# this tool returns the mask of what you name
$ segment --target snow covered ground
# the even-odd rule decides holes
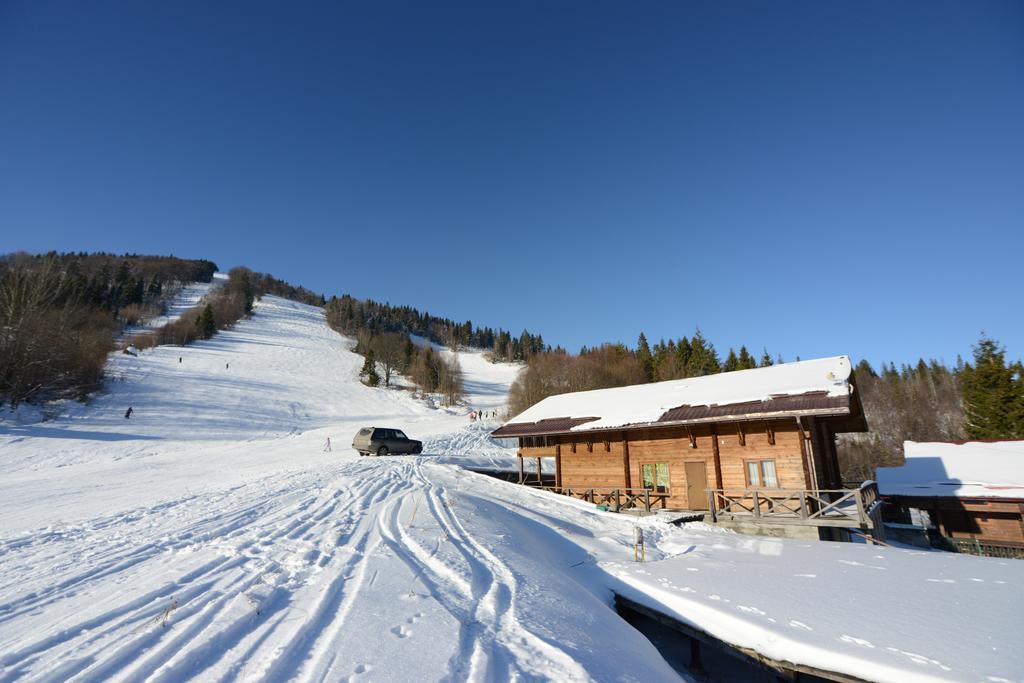
[[[647,640],[616,616],[610,606],[612,587],[665,609],[731,642],[876,680],[1023,680],[1024,662],[1018,636],[1024,607],[1024,563],[853,545],[752,539],[700,525],[684,528],[597,511],[593,506],[467,472],[459,463],[500,465],[512,452],[487,438],[487,425],[469,423],[464,411],[432,408],[402,389],[370,389],[357,382],[362,359],[349,351],[350,342],[326,328],[322,310],[266,296],[251,319],[189,348],[161,347],[135,357],[112,354],[109,390],[86,405],[71,404],[60,418],[39,424],[0,423],[0,680],[560,680],[679,680]],[[428,456],[360,459],[348,446],[357,427],[397,426],[426,442]],[[474,407],[497,406],[518,368],[460,357]],[[631,563],[633,527],[646,531],[650,563]],[[335,451],[321,452],[328,436]]]

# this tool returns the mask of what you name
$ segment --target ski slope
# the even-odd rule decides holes
[[[684,528],[597,511],[593,506],[474,474],[458,464],[501,466],[512,453],[487,437],[487,425],[467,422],[467,409],[436,409],[401,389],[369,389],[357,381],[362,359],[324,323],[323,310],[266,296],[251,319],[190,348],[160,347],[136,356],[111,355],[109,390],[86,405],[71,404],[58,419],[39,424],[0,423],[0,680],[228,681],[411,680],[680,680],[651,645],[610,608],[612,588],[672,612],[725,639],[795,661],[826,662],[847,673],[877,680],[1021,680],[1024,658],[1018,646],[1024,563],[842,544],[751,539],[701,525]],[[355,430],[369,424],[400,427],[427,444],[422,457],[360,458],[348,447]],[[459,355],[474,407],[498,406],[518,367],[490,364],[473,352]],[[638,524],[646,531],[649,564],[631,563],[633,530]],[[322,452],[329,436],[335,450]]]

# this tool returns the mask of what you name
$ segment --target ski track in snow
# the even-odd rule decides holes
[[[357,382],[362,359],[348,351],[351,342],[328,330],[319,309],[266,296],[252,319],[190,348],[160,347],[137,357],[111,355],[109,389],[86,405],[69,404],[52,423],[0,425],[0,681],[558,680],[680,680],[645,639],[613,613],[609,586],[689,619],[729,642],[879,680],[1019,679],[1024,664],[1013,641],[1024,563],[826,543],[816,544],[744,537],[701,525],[676,528],[652,519],[638,520],[463,470],[514,468],[514,448],[488,436],[495,423],[469,423],[464,409],[434,409],[402,389],[370,389]],[[424,457],[361,458],[349,449],[350,436],[365,424],[396,426],[425,441]],[[459,352],[474,408],[498,409],[518,367],[488,364],[479,352]],[[913,606],[938,604],[955,603],[961,629],[954,640],[937,640],[944,613]],[[631,563],[633,528],[646,531],[648,564]],[[122,418],[126,404],[136,408],[131,421]],[[327,436],[335,451],[321,452]]]

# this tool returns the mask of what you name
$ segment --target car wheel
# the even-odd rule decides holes
[[[387,456],[389,452],[387,447],[386,447],[381,446],[377,451],[376,455],[379,456]]]

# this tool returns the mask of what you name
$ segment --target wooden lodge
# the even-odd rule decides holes
[[[843,489],[834,441],[837,433],[868,430],[848,359],[842,356],[707,376],[548,397],[493,432],[494,437],[518,438],[519,482],[591,501],[617,511],[628,508],[677,510],[704,514],[707,520],[740,528],[797,526],[853,528],[878,535],[874,514],[875,490],[871,487]],[[542,461],[553,461],[554,481],[541,477]],[[523,463],[528,458],[536,475],[529,476]]]
[[[885,518],[893,532],[908,535],[907,542],[919,541],[949,550],[992,556],[1024,558],[1024,441],[924,442],[904,442],[904,465],[897,467],[878,467],[877,472],[879,490],[886,504]]]

